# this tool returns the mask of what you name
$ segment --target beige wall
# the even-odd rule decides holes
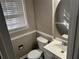
[[[37,31],[38,30],[47,34],[54,36],[61,37],[57,30],[57,29],[54,22],[55,18],[54,19],[55,12],[57,5],[58,4],[60,0],[53,0],[55,1],[51,0],[34,0],[35,16],[36,23],[37,27]],[[51,40],[51,39],[52,38],[48,39]],[[40,35],[40,34],[39,33],[39,35]]]
[[[35,16],[37,17],[35,17],[37,28],[37,30],[41,31],[48,34],[52,35],[52,0],[34,0],[34,4],[35,8],[34,6],[35,10]]]
[[[36,29],[40,31],[48,34],[51,35],[64,39],[62,36],[61,38],[61,36],[57,30],[56,26],[55,25],[55,21],[54,23],[55,19],[54,17],[55,13],[55,12],[59,2],[61,1],[59,0],[34,0],[35,16],[36,23],[37,27],[38,28]]]
[[[26,54],[33,49],[33,48],[36,43],[36,39],[35,41],[36,37],[36,33],[35,33],[28,35],[14,40],[12,42],[14,50],[15,53],[17,58],[18,58]],[[20,46],[22,44],[24,48],[20,50],[18,48],[19,44]]]
[[[36,40],[35,41],[36,37],[36,33],[34,33],[29,35],[28,35],[21,38],[20,38],[13,40],[12,41],[13,47],[17,58],[18,57],[23,56],[25,54],[26,54],[30,51],[31,51],[34,44]],[[10,33],[11,38],[13,38],[28,32],[35,30],[35,26],[34,13],[33,0],[24,0],[25,7],[26,9],[25,8],[26,12],[28,21],[29,27],[28,29],[21,31],[13,33]],[[18,46],[20,45],[23,44],[24,45],[24,49],[22,50],[18,50]]]

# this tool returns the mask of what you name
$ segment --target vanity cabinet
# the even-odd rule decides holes
[[[49,51],[45,49],[44,55],[45,54],[44,58],[47,59],[55,59],[55,55],[53,54]]]
[[[54,58],[57,59],[61,59],[61,58],[55,55],[54,54]]]

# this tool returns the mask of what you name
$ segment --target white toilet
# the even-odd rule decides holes
[[[43,59],[42,56],[44,49],[43,47],[47,44],[48,44],[48,40],[40,36],[41,37],[37,37],[37,41],[38,43],[39,49],[32,50],[32,51],[27,54],[27,58],[30,59]]]

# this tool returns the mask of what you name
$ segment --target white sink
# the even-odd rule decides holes
[[[58,41],[59,40],[55,40],[51,42],[47,45],[45,46],[44,47],[44,48],[54,54],[62,59],[66,59],[67,51],[67,46],[62,45],[62,42]]]
[[[63,51],[67,51],[67,46],[62,45],[58,44],[54,44],[54,47],[58,48],[58,49]]]

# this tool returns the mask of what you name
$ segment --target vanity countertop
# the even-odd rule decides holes
[[[44,47],[45,49],[54,54],[60,58],[62,59],[66,59],[67,51],[67,46],[62,45],[62,42],[61,42],[57,40],[54,40],[45,46]]]

